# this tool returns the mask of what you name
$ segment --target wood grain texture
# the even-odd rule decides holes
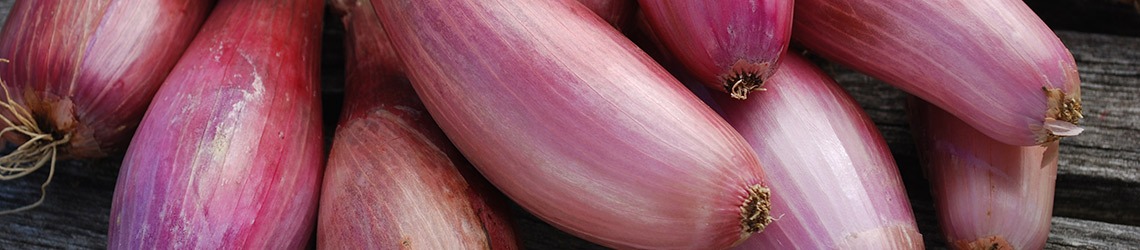
[[[1060,165],[1058,176],[1055,215],[1137,226],[1140,225],[1140,146],[1140,39],[1087,34],[1059,33],[1078,61],[1082,80],[1082,98],[1085,102],[1086,118],[1083,125],[1087,131],[1081,135],[1062,141]]]
[[[1138,244],[1137,240],[1140,239],[1140,228],[1133,226],[1128,226],[1094,221],[1090,221],[1063,217],[1054,217],[1052,221],[1052,227],[1046,249],[1135,249]]]
[[[0,215],[0,248],[14,247],[21,249],[104,249],[106,244],[111,203],[118,171],[117,162],[89,163],[67,162],[57,166],[55,175],[47,189],[47,197],[42,205],[32,210],[10,215]],[[22,179],[12,181],[0,182],[0,210],[10,209],[35,202],[40,196],[40,185],[48,176],[48,169],[44,168],[37,172]]]
[[[1125,249],[1140,246],[1140,38],[1067,31],[1059,31],[1058,35],[1071,50],[1080,68],[1086,117],[1082,124],[1086,129],[1084,135],[1063,139],[1052,230],[1046,249]],[[68,162],[58,166],[45,203],[38,208],[18,214],[0,216],[0,248],[35,249],[105,249],[111,197],[118,170],[116,158],[97,162]],[[871,116],[887,141],[899,166],[921,231],[929,249],[945,249],[945,242],[940,233],[926,180],[922,177],[904,110],[906,94],[870,77],[816,59],[824,69],[842,84]],[[334,124],[343,92],[343,53],[340,48],[343,34],[334,22],[327,21],[322,77],[325,87],[326,124]],[[601,249],[599,247],[561,232],[515,206],[514,210],[516,227],[524,247],[531,249]],[[21,180],[0,181],[0,210],[13,208],[33,202],[39,197],[39,186],[48,175],[46,168]],[[1104,31],[1076,26],[1075,30],[1129,35],[1117,30],[1140,27],[1140,22],[1122,21],[1124,26]],[[1117,0],[1082,0],[1087,5],[1112,7]],[[1028,0],[1031,6],[1079,1],[1075,0]],[[0,14],[6,14],[14,0],[0,0]],[[1048,19],[1052,14],[1042,14],[1051,25],[1068,21]]]

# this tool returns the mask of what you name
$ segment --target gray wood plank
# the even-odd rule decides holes
[[[65,162],[57,167],[55,175],[47,189],[47,194],[44,204],[34,209],[16,214],[0,216],[0,248],[11,246],[23,249],[100,249],[105,248],[111,201],[118,170],[117,163],[95,163]],[[35,202],[40,196],[40,184],[49,176],[46,168],[39,172],[15,181],[0,182],[0,210],[7,210]]]
[[[1079,64],[1082,80],[1082,98],[1087,103],[1085,125],[1087,132],[1079,136],[1063,140],[1061,164],[1064,168],[1059,168],[1055,214],[1069,217],[1089,219],[1136,226],[1140,224],[1140,191],[1140,38],[1124,38],[1100,35],[1061,33],[1060,37],[1067,43]]]
[[[1062,217],[1054,217],[1052,221],[1052,226],[1049,239],[1046,244],[1046,249],[1135,249],[1140,247],[1140,228],[1132,226],[1127,226],[1115,224]]]

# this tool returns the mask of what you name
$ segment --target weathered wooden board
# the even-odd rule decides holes
[[[1063,140],[1057,187],[1053,225],[1047,249],[1119,249],[1140,247],[1140,38],[1064,31],[1057,33],[1070,48],[1078,62],[1083,80],[1082,91],[1087,117],[1082,125],[1088,130],[1080,136]],[[31,211],[0,217],[0,248],[37,249],[105,249],[111,199],[117,174],[117,158],[98,162],[69,162],[58,166],[44,205]],[[869,77],[817,59],[859,102],[881,130],[898,162],[921,230],[929,248],[942,249],[946,244],[940,235],[926,181],[921,175],[903,108],[904,93]],[[525,246],[534,249],[594,249],[599,247],[563,233],[515,207],[517,229]],[[343,52],[339,51],[343,33],[333,23],[326,32],[326,52],[322,64],[325,89],[326,124],[335,124],[341,94],[340,83],[343,79]],[[48,176],[48,168],[20,180],[0,182],[0,210],[9,209],[33,202],[39,197],[39,186]],[[1030,0],[1031,6],[1055,6],[1073,1]],[[1111,28],[1103,32],[1128,35],[1129,27],[1136,28],[1140,21],[1134,21],[1131,26]],[[1085,2],[1106,8],[1120,5],[1113,0],[1099,0]],[[0,14],[6,15],[13,0],[0,0]],[[1083,31],[1103,31],[1077,27]]]

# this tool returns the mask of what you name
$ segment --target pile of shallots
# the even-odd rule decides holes
[[[869,1],[851,0],[332,0],[327,4],[346,27],[347,66],[343,109],[327,153],[321,120],[319,66],[325,3],[319,0],[92,0],[88,1],[17,1],[0,35],[0,114],[3,138],[14,147],[0,157],[0,179],[15,179],[66,159],[95,159],[124,154],[110,218],[110,249],[296,249],[308,246],[339,249],[518,249],[506,199],[561,230],[606,247],[648,249],[912,249],[924,247],[896,163],[875,125],[839,84],[802,55],[809,53],[873,76],[913,95],[907,110],[945,236],[955,249],[1041,249],[1048,233],[1060,138],[1080,134],[1080,80],[1072,56],[1050,29],[1020,0]]]

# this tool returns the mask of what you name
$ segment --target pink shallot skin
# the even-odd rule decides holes
[[[1054,194],[1058,162],[1058,142],[1051,142],[1044,145],[1027,147],[1004,144],[985,135],[943,110],[917,98],[910,98],[908,111],[925,173],[930,182],[937,212],[943,233],[951,245],[957,249],[1017,249],[1042,249],[1047,240],[1051,223]]]
[[[791,34],[793,0],[722,0],[712,1],[690,0],[640,0],[641,11],[659,39],[673,56],[706,86],[728,93],[735,99],[746,99],[750,92],[762,89],[764,83],[777,69],[781,57],[787,49]]]
[[[614,248],[718,249],[729,248],[770,222],[767,214],[766,181],[754,153],[740,135],[643,52],[587,8],[574,0],[546,1],[466,0],[373,0],[383,24],[405,65],[416,91],[444,132],[485,177],[522,207],[562,230],[594,242]]]
[[[794,37],[810,51],[884,81],[950,112],[983,133],[1007,144],[1024,146],[1039,145],[1061,137],[1079,134],[1080,128],[1075,126],[1080,118],[1080,80],[1073,57],[1055,34],[1020,0],[951,0],[929,1],[897,0],[866,1],[862,0],[796,0]]]
[[[221,0],[201,31],[157,94],[124,158],[112,206],[108,246],[112,249],[301,249],[307,245],[315,224],[319,187],[323,163],[318,80],[320,38],[324,2],[316,0],[270,1],[250,0]]]
[[[713,98],[724,111],[724,116],[750,143],[764,165],[772,189],[781,191],[773,195],[773,216],[778,219],[762,233],[755,235],[736,249],[920,249],[924,247],[901,178],[889,149],[875,126],[857,103],[828,76],[800,55],[787,53],[780,70],[767,81],[768,91],[754,93],[748,100],[737,100],[718,94]]]
[[[577,0],[581,3],[593,11],[593,12],[619,30],[624,30],[630,26],[637,9],[636,0]]]
[[[60,157],[75,158],[99,158],[124,150],[153,96],[203,23],[214,1],[210,0],[37,0],[15,2],[0,37],[0,57],[11,62],[0,64],[0,77],[7,85],[13,99],[31,110],[36,119],[43,119],[42,129],[71,136]]]
[[[331,3],[341,14],[347,33],[346,39],[347,57],[345,106],[333,143],[324,177],[317,229],[317,247],[321,249],[518,249],[505,198],[473,168],[452,145],[427,112],[403,73],[402,64],[389,42],[372,5],[368,0],[338,0]]]

